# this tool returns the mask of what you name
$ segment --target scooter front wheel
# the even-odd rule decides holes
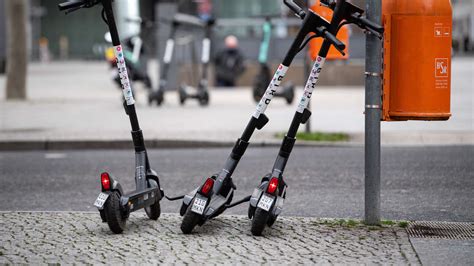
[[[149,218],[153,220],[157,220],[160,216],[161,212],[160,202],[158,201],[153,204],[144,208],[146,213]],[[152,179],[148,179],[148,183],[150,188],[154,188],[159,186],[158,185],[156,181]]]
[[[255,213],[256,207],[254,207],[250,205],[248,209],[248,218],[251,219],[252,219]]]
[[[179,101],[180,105],[184,105],[186,101],[187,97],[187,92],[185,88],[186,87],[180,86],[179,89],[178,93],[179,95]]]
[[[160,106],[164,100],[164,94],[162,90],[157,90],[159,91],[151,91],[148,96],[148,101],[149,105],[152,105],[155,100],[158,107],[159,106]]]
[[[265,90],[260,89],[259,85],[257,85],[257,86],[253,88],[253,97],[254,101],[258,103],[262,97],[265,92]]]
[[[190,234],[196,225],[199,223],[200,219],[200,215],[191,211],[191,208],[192,204],[190,204],[185,214],[184,215],[182,223],[180,228],[184,234]]]
[[[267,221],[267,225],[270,227],[274,224],[277,218],[277,216],[269,215],[269,217]]]
[[[111,231],[117,234],[122,233],[126,226],[126,219],[124,214],[120,205],[120,195],[116,190],[110,194],[109,198],[106,202],[104,207],[105,215],[108,225]]]
[[[199,100],[199,104],[202,106],[207,106],[209,103],[209,94],[207,90],[204,90],[201,94]]]
[[[286,92],[285,99],[288,105],[291,105],[294,99],[294,88],[293,84],[288,84],[285,88]]]
[[[252,221],[251,230],[252,235],[257,236],[261,236],[264,229],[267,224],[268,221],[270,216],[269,212],[266,211],[258,207],[255,211],[254,216]]]

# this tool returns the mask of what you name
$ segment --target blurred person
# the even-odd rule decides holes
[[[243,73],[245,69],[244,62],[244,58],[242,54],[238,48],[238,40],[234,35],[230,35],[225,38],[225,47],[222,51],[218,52],[215,58],[215,68],[216,86],[231,87],[235,86],[235,80]]]
[[[44,63],[46,62],[50,62],[51,58],[51,54],[49,48],[49,41],[47,38],[43,37],[42,36],[39,40],[39,53],[40,61]]]

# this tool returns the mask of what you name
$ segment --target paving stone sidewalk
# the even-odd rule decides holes
[[[141,212],[132,214],[128,222],[127,229],[122,235],[113,235],[105,224],[100,223],[99,213],[87,212],[1,212],[0,217],[0,264],[9,263],[17,264],[22,263],[36,264],[49,263],[91,263],[150,264],[165,263],[188,264],[329,264],[421,264],[410,243],[405,229],[393,226],[389,227],[345,226],[337,225],[334,220],[327,220],[314,218],[280,217],[272,229],[264,231],[264,237],[255,237],[250,234],[250,223],[247,217],[224,215],[210,221],[202,227],[197,227],[192,235],[183,235],[179,228],[181,217],[176,214],[163,214],[158,221],[151,221]]]

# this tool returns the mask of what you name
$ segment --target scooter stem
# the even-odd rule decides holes
[[[130,122],[132,130],[132,137],[136,152],[145,151],[145,145],[142,132],[140,128],[138,120],[134,103],[135,103],[135,99],[134,99],[128,75],[123,52],[118,33],[113,12],[111,0],[102,0],[103,5],[107,22],[111,36],[115,54],[117,59],[117,66],[119,71],[119,75],[121,79],[122,89],[126,104],[124,106],[129,117]]]

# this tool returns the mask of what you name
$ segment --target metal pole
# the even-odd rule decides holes
[[[366,41],[366,58],[365,65],[366,73],[365,86],[365,221],[367,224],[374,225],[380,224],[380,131],[381,109],[381,84],[382,62],[382,42],[375,36],[371,34],[367,34]],[[367,0],[366,13],[368,19],[377,23],[381,23],[381,0]]]

